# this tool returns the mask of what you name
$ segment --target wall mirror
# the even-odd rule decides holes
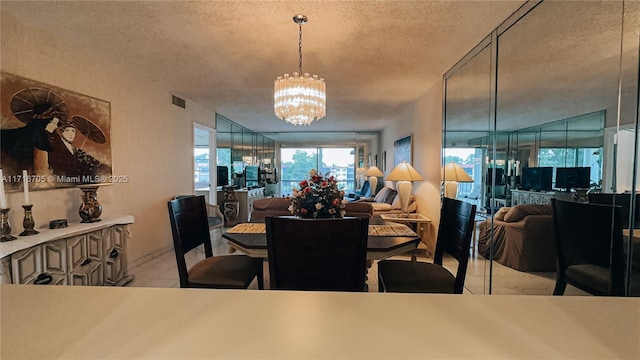
[[[556,237],[553,232],[547,236],[521,229],[519,239],[505,237],[503,224],[493,216],[499,208],[523,204],[541,205],[550,203],[552,198],[583,203],[594,202],[599,194],[626,193],[622,202],[611,197],[609,203],[622,206],[627,226],[624,234],[625,262],[625,284],[628,293],[634,279],[640,276],[633,271],[640,248],[634,252],[634,232],[634,218],[640,211],[634,204],[638,187],[638,61],[640,18],[640,3],[636,1],[586,2],[529,1],[495,30],[444,76],[443,162],[458,161],[475,180],[472,184],[459,184],[457,198],[476,203],[487,218],[484,233],[479,230],[477,259],[485,265],[486,278],[468,284],[469,290],[498,294],[523,293],[515,280],[527,278],[527,284],[537,284],[524,293],[552,295],[556,275],[555,242],[538,241],[533,245],[524,242]],[[566,295],[584,295],[580,289],[569,288]],[[544,220],[552,227],[553,215]],[[584,185],[585,170],[588,177]]]
[[[275,151],[275,140],[263,134],[256,133],[237,124],[221,115],[216,114],[216,135],[217,145],[216,158],[218,170],[217,177],[217,186],[234,185],[241,187],[252,187],[256,186],[265,187],[269,184],[277,182],[277,175],[274,166],[276,162]],[[251,174],[249,178],[245,175],[248,167]]]

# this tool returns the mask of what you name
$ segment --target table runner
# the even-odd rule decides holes
[[[406,226],[402,224],[391,224],[387,225],[369,225],[368,235],[373,236],[418,236],[416,233]],[[265,223],[241,223],[228,230],[227,233],[265,233]]]

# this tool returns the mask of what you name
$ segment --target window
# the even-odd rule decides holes
[[[590,177],[591,184],[599,184],[602,172],[602,157],[603,147],[597,148],[540,148],[538,152],[538,166],[545,167],[591,167]],[[552,177],[555,184],[555,170]]]
[[[208,188],[209,186],[209,147],[195,147],[194,150],[194,183],[195,189]]]
[[[454,162],[460,165],[465,171],[475,181],[472,183],[458,183],[457,198],[479,205],[482,192],[482,167],[483,151],[479,148],[444,148],[444,163]]]
[[[285,148],[281,149],[281,173],[280,190],[282,195],[291,195],[293,187],[299,187],[298,183],[302,180],[307,179],[310,169],[317,169],[320,173],[325,174],[333,175],[338,182],[338,188],[347,191],[353,191],[355,179],[355,148],[321,148]]]

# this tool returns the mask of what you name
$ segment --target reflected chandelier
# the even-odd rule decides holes
[[[294,72],[292,77],[286,74],[277,78],[274,83],[274,112],[277,117],[293,125],[309,125],[314,121],[323,118],[326,114],[326,85],[324,79],[318,77],[315,73],[312,77],[309,73],[302,73],[302,25],[308,21],[306,15],[295,15],[292,20],[299,25],[299,67],[298,72]]]

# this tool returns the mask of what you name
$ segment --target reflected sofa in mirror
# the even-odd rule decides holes
[[[588,202],[588,193],[634,193],[638,191],[638,174],[632,173],[638,160],[637,133],[638,50],[640,21],[640,2],[628,1],[586,2],[528,1],[444,75],[443,155],[467,147],[474,154],[470,159],[476,181],[483,190],[480,204],[492,213],[497,206],[508,206],[523,199],[511,201],[514,194],[524,191],[528,202],[549,203],[551,197],[563,197],[573,201]],[[555,273],[549,272],[520,274],[492,263],[490,253],[486,260],[480,256],[477,261],[486,261],[485,293],[504,294],[518,276],[535,275],[539,284],[552,283]],[[584,188],[556,188],[558,168],[579,168],[590,167],[589,187]],[[532,192],[522,188],[523,170],[537,167],[552,167],[551,185]],[[626,277],[640,277],[629,256]],[[531,294],[551,294],[553,289],[541,284],[539,289],[531,289]],[[633,246],[633,234],[627,237],[624,245],[630,255]],[[630,200],[630,211],[639,211]]]

